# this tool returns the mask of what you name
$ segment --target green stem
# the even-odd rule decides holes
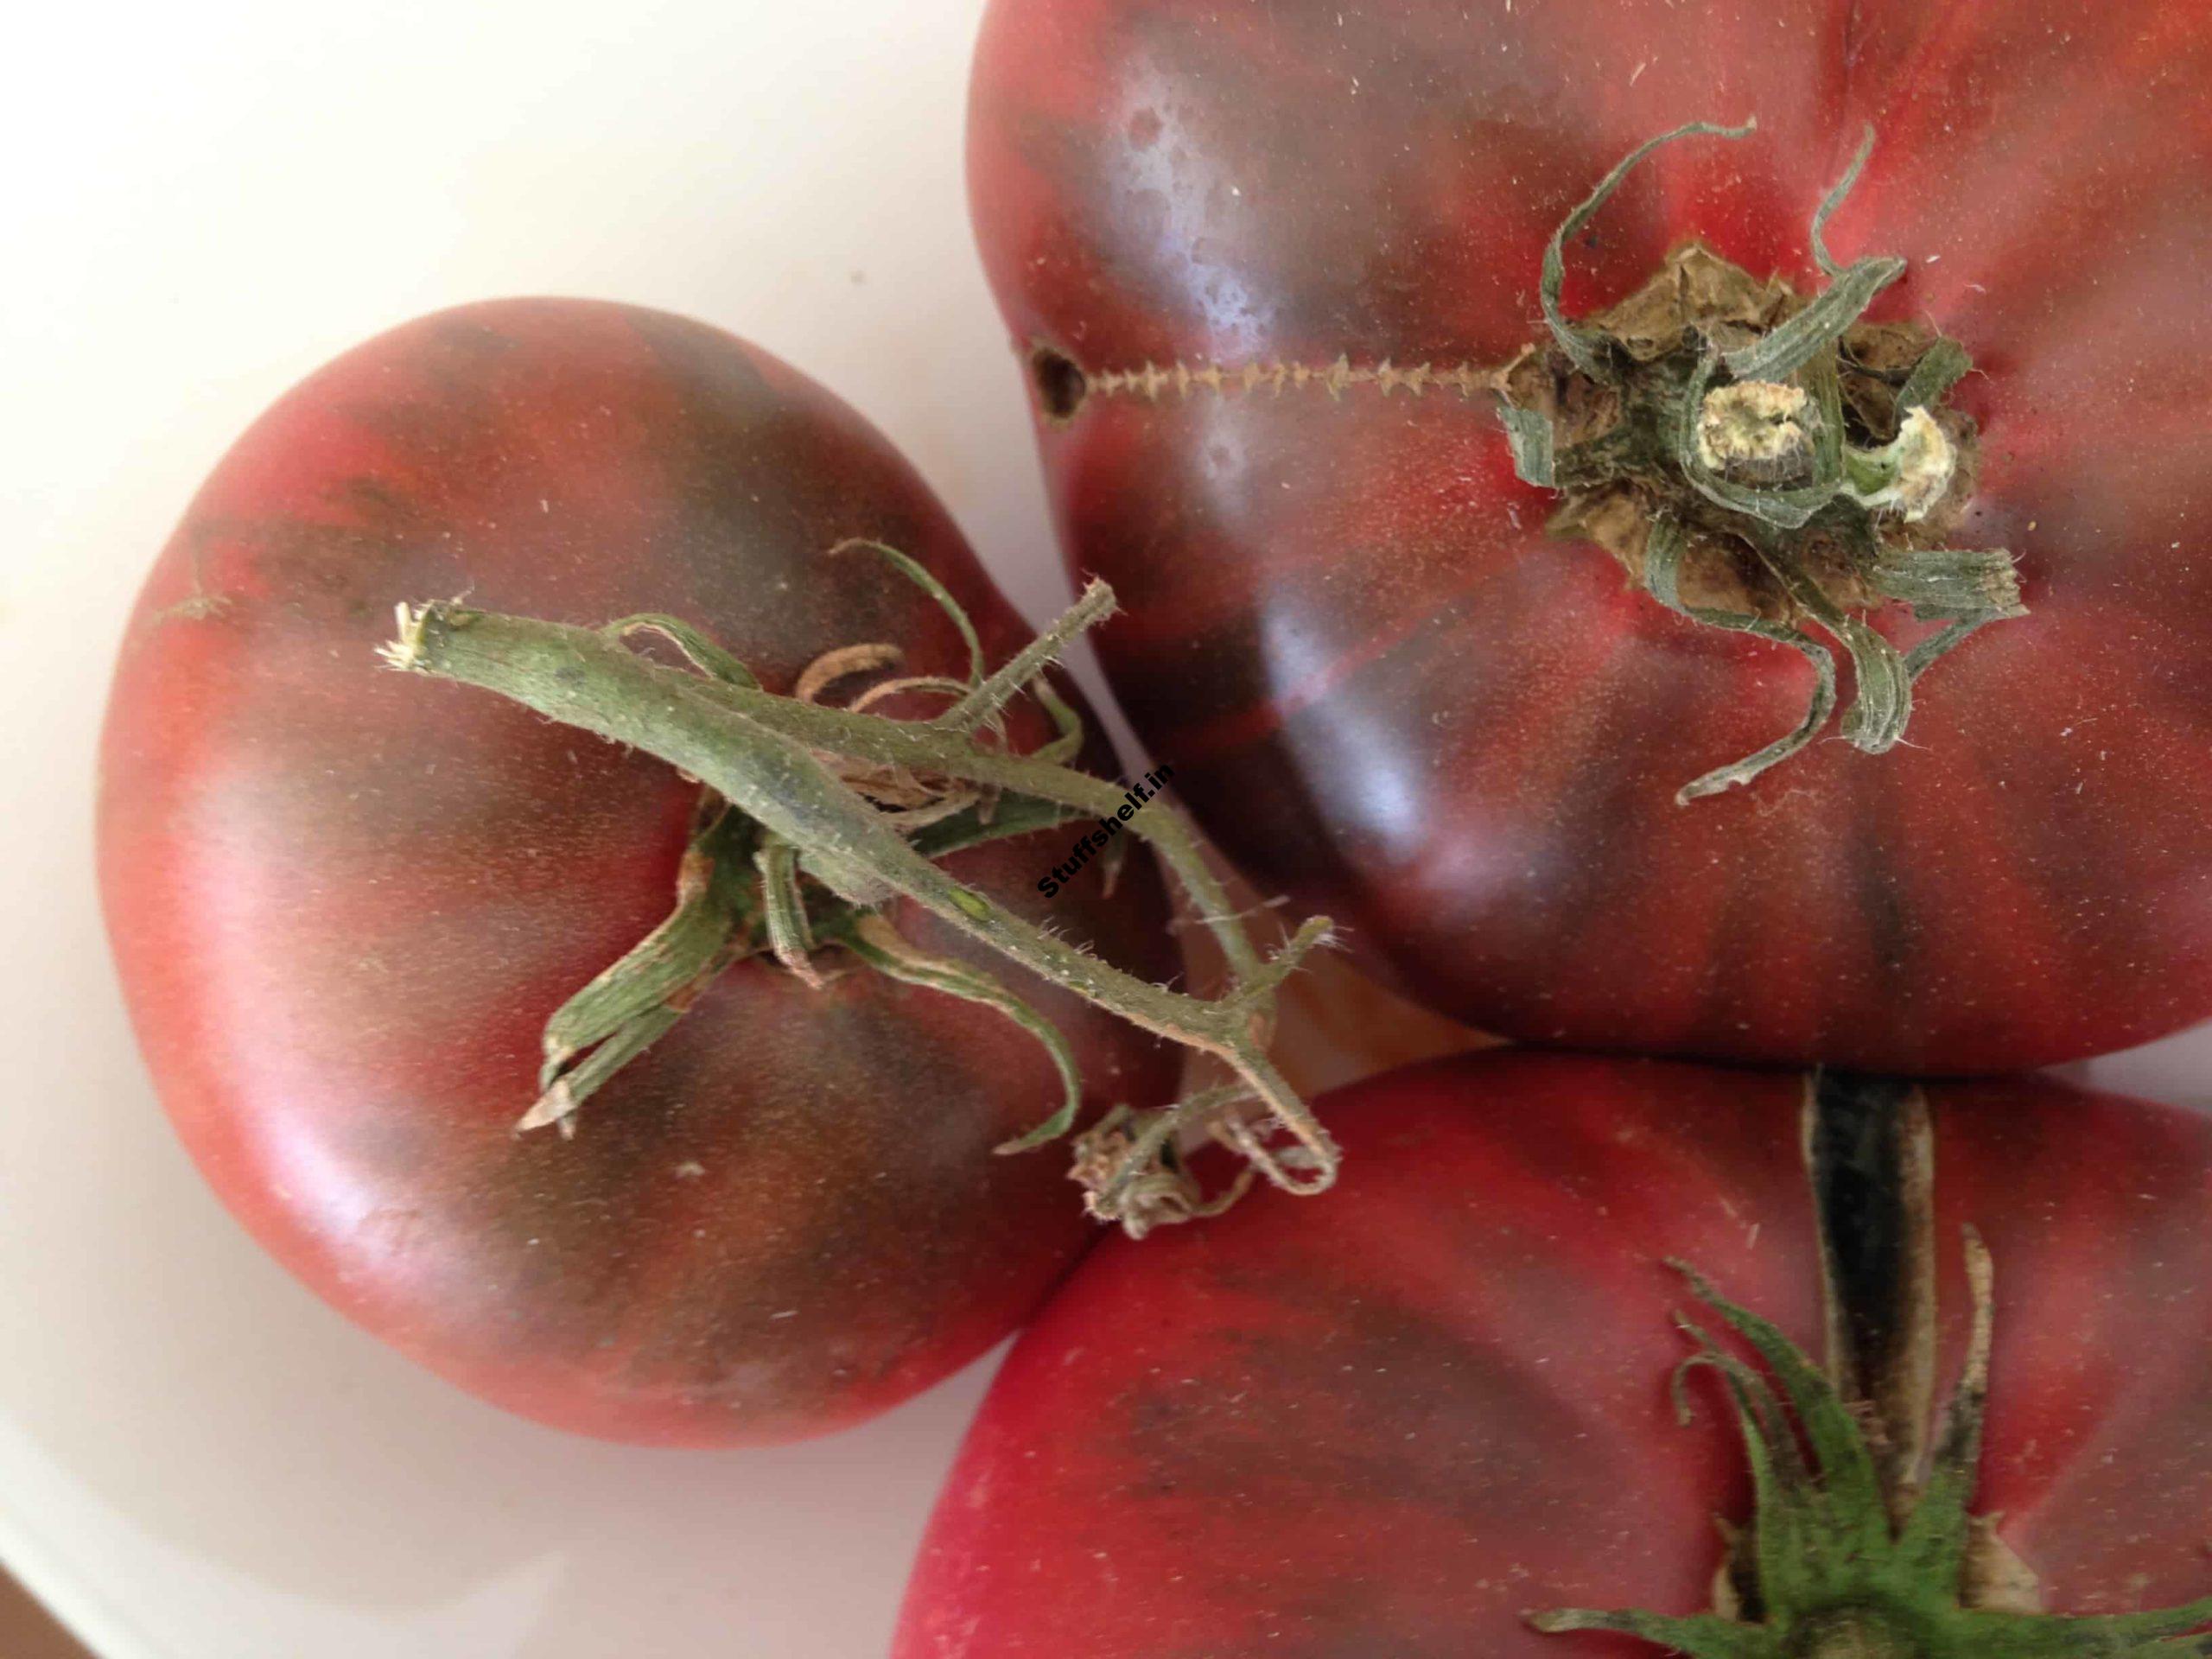
[[[1830,1363],[1819,1368],[1778,1328],[1683,1268],[1690,1289],[1757,1357],[1756,1366],[1689,1319],[1677,1319],[1696,1346],[1686,1365],[1713,1370],[1722,1377],[1752,1471],[1753,1520],[1746,1530],[1725,1529],[1729,1554],[1713,1611],[1680,1616],[1644,1610],[1558,1610],[1529,1616],[1539,1631],[1625,1633],[1695,1659],[2170,1659],[2212,1652],[2212,1598],[2155,1612],[2072,1617],[2033,1612],[2033,1579],[1971,1510],[1989,1394],[1994,1313],[1993,1265],[1978,1234],[1967,1228],[1962,1253],[1973,1311],[1962,1371],[1931,1448],[1936,1310],[1933,1139],[1925,1098],[1909,1083],[1821,1071],[1809,1080],[1802,1136],[1819,1228]],[[1991,1595],[1993,1557],[2012,1566],[2001,1605]]]
[[[642,662],[639,665],[810,748],[998,787],[1102,819],[1114,817],[1127,799],[1122,788],[1048,760],[980,748],[962,736],[920,723],[897,721],[703,681]],[[1262,958],[1247,934],[1236,924],[1238,912],[1200,852],[1195,831],[1172,805],[1160,801],[1129,823],[1129,828],[1157,848],[1240,981],[1262,970]]]
[[[1094,581],[1088,585],[1077,602],[1014,658],[973,688],[960,702],[931,723],[939,728],[957,732],[971,732],[1035,681],[1043,670],[1054,662],[1082,632],[1110,616],[1115,607],[1111,590],[1104,582]]]
[[[1312,1192],[1332,1182],[1338,1156],[1332,1141],[1263,1052],[1267,1007],[1244,990],[1268,971],[1182,820],[1162,810],[1132,822],[1162,853],[1230,959],[1233,990],[1219,1002],[1182,995],[1134,976],[996,904],[936,867],[823,763],[823,753],[985,784],[1108,818],[1126,801],[1116,786],[1047,761],[984,749],[964,734],[775,696],[728,678],[707,679],[646,661],[600,632],[439,604],[404,611],[400,637],[385,653],[392,666],[497,692],[551,718],[651,753],[703,782],[776,840],[797,849],[802,867],[851,904],[871,908],[900,894],[1021,966],[1149,1031],[1221,1059],[1274,1122],[1306,1149],[1302,1175],[1279,1174],[1278,1184]]]

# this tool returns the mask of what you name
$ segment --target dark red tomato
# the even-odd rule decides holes
[[[480,605],[589,625],[644,611],[675,613],[726,645],[775,691],[831,647],[889,640],[915,672],[963,673],[965,649],[932,601],[880,561],[826,551],[846,536],[876,537],[913,555],[970,610],[995,666],[1027,637],[916,474],[853,410],[767,354],[694,321],[611,304],[540,299],[473,306],[411,323],[340,359],[283,399],[235,448],[198,497],[149,581],[123,647],[103,748],[99,857],[107,917],[139,1035],[169,1115],[223,1201],[285,1264],[350,1318],[467,1389],[546,1422],[636,1441],[718,1443],[787,1439],[850,1423],[920,1389],[1007,1333],[1076,1257],[1085,1231],[1057,1157],[994,1158],[993,1146],[1050,1115],[1060,1096],[1046,1052],[994,1011],[857,971],[817,992],[761,960],[728,969],[675,1029],[582,1107],[575,1139],[511,1130],[537,1094],[539,1031],[551,1012],[667,914],[696,787],[664,767],[473,690],[379,671],[396,602],[466,594]],[[1024,987],[1076,1044],[1093,1107],[1165,1099],[1176,1067],[1147,1037],[1046,987]],[[1164,892],[1147,865],[1107,900],[1090,874],[1049,907],[1051,920],[1148,976],[1168,973]],[[957,854],[967,880],[1041,917],[1033,885],[1065,837],[1049,834]],[[969,947],[924,914],[893,914],[924,950],[973,961]],[[1033,747],[1052,728],[1024,707],[1010,740]]]
[[[1710,1372],[1686,1378],[1694,1420],[1676,1420],[1669,1380],[1692,1349],[1671,1318],[1696,1306],[1661,1257],[1680,1256],[1815,1354],[1823,1323],[1811,1189],[1799,1165],[1796,1077],[1505,1051],[1389,1073],[1323,1102],[1347,1152],[1343,1180],[1325,1202],[1301,1205],[1264,1193],[1215,1223],[1096,1252],[1022,1337],[987,1402],[931,1524],[904,1613],[896,1659],[1557,1659],[1657,1651],[1603,1636],[1539,1636],[1523,1612],[1566,1606],[1700,1612],[1725,1554],[1713,1520],[1751,1517],[1745,1453]],[[2168,1606],[2212,1592],[2212,1120],[2037,1081],[1931,1088],[1944,1376],[1964,1346],[1970,1300],[1960,1268],[1961,1227],[1978,1226],[1996,1263],[1994,1382],[1975,1513],[1993,1516],[2050,1610],[2087,1614]]]
[[[1257,878],[1344,922],[1366,962],[1455,1017],[1526,1039],[1923,1072],[2011,1068],[2122,1046],[2212,1013],[2212,564],[2199,556],[2212,503],[2212,339],[2203,273],[2212,266],[2212,12],[2171,0],[1720,3],[1425,0],[996,0],[976,69],[970,163],[974,207],[990,276],[1036,378],[1046,455],[1071,562],[1111,582],[1127,611],[1099,639],[1116,691],[1204,822]],[[1630,149],[1686,121],[1759,122],[1743,142],[1688,138],[1652,156],[1567,250],[1567,311],[1584,316],[1628,295],[1688,241],[1810,290],[1808,220],[1872,123],[1878,144],[1828,238],[1840,258],[1891,252],[1912,262],[1871,315],[1923,321],[1964,345],[1978,368],[1951,396],[1980,426],[1980,464],[1956,544],[2012,550],[2030,615],[1976,634],[1923,682],[1906,745],[1878,755],[1827,741],[1726,795],[1678,805],[1681,785],[1789,732],[1807,709],[1813,671],[1789,649],[1692,623],[1634,588],[1599,546],[1544,533],[1556,497],[1516,480],[1483,371],[1543,337],[1538,266],[1552,231]]]

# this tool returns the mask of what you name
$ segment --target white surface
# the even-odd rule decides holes
[[[695,0],[647,9],[579,0],[408,6],[232,0],[108,8],[79,3],[16,16],[0,99],[0,702],[12,725],[0,778],[0,1049],[10,1063],[0,1104],[0,1554],[110,1659],[597,1659],[611,1655],[875,1659],[931,1495],[983,1382],[978,1370],[856,1434],[775,1453],[648,1453],[580,1442],[506,1419],[414,1370],[339,1320],[260,1255],[203,1190],[162,1122],[130,1042],[97,925],[88,857],[91,755],[110,654],[134,588],[199,480],[247,421],[296,378],[353,341],[424,309],[525,290],[619,297],[695,314],[756,339],[842,392],[906,448],[1032,616],[1059,601],[1019,380],[969,249],[959,171],[965,65],[981,0]],[[2096,1067],[2101,1082],[2202,1103],[2203,1038]]]
[[[575,1440],[502,1417],[406,1364],[331,1314],[260,1255],[206,1192],[160,1118],[111,980],[89,877],[89,781],[109,658],[134,588],[200,479],[251,418],[297,378],[354,341],[420,312],[481,296],[550,291],[620,298],[694,314],[757,340],[852,399],[915,461],[1033,615],[1060,600],[1020,384],[970,247],[960,171],[966,71],[981,0],[715,0],[646,8],[574,0],[397,6],[290,0],[73,4],[11,12],[0,99],[0,691],[13,724],[0,770],[0,1049],[12,1058],[0,1096],[0,1555],[110,1659],[605,1659],[611,1655],[869,1659],[882,1654],[921,1522],[984,1379],[979,1370],[856,1434],[773,1453],[648,1453]]]

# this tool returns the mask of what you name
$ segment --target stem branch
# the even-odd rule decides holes
[[[1134,976],[956,881],[908,841],[892,817],[840,778],[829,759],[961,781],[1110,820],[1127,801],[1119,787],[1047,760],[983,747],[965,730],[1035,676],[1083,626],[1111,610],[1111,592],[1096,583],[1074,613],[938,722],[906,721],[779,696],[728,674],[709,679],[642,658],[602,632],[442,604],[402,608],[400,636],[384,653],[392,667],[497,692],[555,720],[645,751],[701,780],[764,832],[769,917],[785,920],[774,945],[782,958],[804,947],[790,887],[790,858],[851,905],[870,910],[901,895],[1032,972],[1152,1033],[1220,1059],[1261,1110],[1261,1122],[1287,1133],[1304,1148],[1303,1157],[1259,1164],[1276,1184],[1305,1192],[1332,1184],[1338,1159],[1333,1142],[1263,1052],[1273,989],[1300,956],[1327,938],[1326,921],[1310,922],[1283,956],[1268,962],[1243,929],[1187,823],[1164,805],[1128,824],[1159,850],[1228,958],[1233,984],[1219,1001],[1186,995]]]

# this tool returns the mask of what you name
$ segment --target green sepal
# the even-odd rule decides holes
[[[1900,414],[1915,407],[1935,407],[1972,368],[1971,358],[1961,345],[1947,337],[1939,337],[1914,366],[1895,403]]]
[[[1557,478],[1554,451],[1554,433],[1552,421],[1540,411],[1503,404],[1499,412],[1506,430],[1515,473],[1522,481],[1539,487],[1556,487]]]
[[[1541,1633],[1555,1634],[1585,1630],[1608,1631],[1638,1637],[1678,1653],[1695,1655],[1700,1659],[1770,1659],[1783,1651],[1773,1636],[1762,1626],[1736,1623],[1714,1614],[1675,1618],[1630,1611],[1612,1612],[1577,1610],[1560,1610],[1529,1614],[1527,1622]]]
[[[1804,656],[1815,671],[1815,686],[1806,715],[1796,728],[1753,753],[1708,772],[1684,785],[1676,794],[1681,804],[1749,782],[1767,769],[1796,753],[1810,743],[1832,715],[1836,702],[1836,676],[1834,658],[1826,648],[1796,628],[1745,613],[1686,604],[1678,593],[1680,557],[1688,542],[1680,526],[1667,518],[1654,522],[1646,545],[1643,581],[1648,592],[1660,603],[1702,625],[1763,638],[1789,647]]]
[[[734,941],[741,941],[749,924],[752,825],[711,796],[702,800],[697,828],[679,869],[677,903],[670,915],[641,941],[569,999],[548,1020],[542,1035],[541,1094],[550,1092],[567,1072],[566,1110],[582,1103],[615,1067],[601,1065],[588,1071],[575,1064],[577,1056],[607,1044],[655,1011],[685,998],[698,983],[720,971]],[[531,1127],[557,1120],[543,1097],[525,1122]],[[645,1044],[639,1041],[627,1052],[633,1056]]]
[[[1688,1374],[1701,1365],[1716,1370],[1731,1398],[1752,1478],[1756,1510],[1761,1520],[1752,1539],[1761,1584],[1772,1580],[1782,1586],[1782,1594],[1802,1599],[1802,1564],[1815,1559],[1818,1516],[1815,1510],[1813,1478],[1786,1412],[1768,1381],[1746,1363],[1725,1351],[1695,1321],[1679,1317],[1677,1323],[1700,1351],[1677,1370],[1674,1384],[1679,1399]]]
[[[1795,1491],[1774,1494],[1774,1501],[1805,1505],[1789,1558],[1766,1548],[1764,1511],[1759,1537],[1762,1599],[1772,1615],[1786,1620],[1800,1611],[1847,1588],[1851,1568],[1878,1557],[1888,1546],[1887,1518],[1878,1473],[1859,1425],[1828,1381],[1773,1324],[1723,1298],[1692,1268],[1675,1262],[1694,1294],[1712,1308],[1755,1351],[1783,1387],[1793,1418],[1802,1428],[1812,1454],[1811,1479],[1790,1482]],[[1790,1581],[1800,1569],[1807,1574],[1803,1583]]]
[[[933,861],[951,853],[1084,819],[1087,815],[1071,807],[1028,796],[1001,792],[987,817],[981,803],[969,804],[959,812],[914,830],[908,839],[915,850]]]
[[[1837,486],[1829,480],[1783,489],[1770,489],[1741,484],[1721,477],[1707,469],[1693,451],[1687,452],[1682,465],[1684,475],[1699,493],[1716,505],[1775,529],[1793,530],[1806,526],[1837,494]]]
[[[1615,166],[1584,200],[1558,226],[1546,246],[1540,279],[1540,300],[1547,324],[1561,349],[1583,373],[1601,380],[1611,378],[1592,340],[1604,338],[1593,331],[1578,327],[1564,314],[1560,300],[1564,281],[1564,245],[1590,221],[1634,168],[1654,150],[1686,137],[1704,135],[1738,140],[1749,135],[1757,126],[1756,118],[1733,128],[1707,122],[1691,122],[1643,143]]]
[[[1872,566],[1874,583],[1885,598],[1908,605],[1916,617],[1927,620],[1977,617],[1990,620],[2025,614],[2012,555],[2005,550],[1970,550],[1938,549],[1931,550],[1883,550]]]
[[[1840,644],[1853,660],[1856,679],[1853,697],[1842,721],[1841,734],[1863,752],[1884,753],[1899,740],[1910,719],[1913,676],[1904,653],[1862,620],[1843,611],[1771,533],[1752,535],[1749,539],[1765,566],[1793,602]],[[1861,536],[1867,533],[1863,513],[1847,523]]]
[[[1815,211],[1809,238],[1816,263],[1833,283],[1804,309],[1750,346],[1726,355],[1726,366],[1738,379],[1784,380],[1835,343],[1862,315],[1877,295],[1904,273],[1907,262],[1893,256],[1872,257],[1840,268],[1827,247],[1824,232],[1828,220],[1847,198],[1871,154],[1876,136],[1871,124],[1847,170]]]
[[[1915,681],[1981,627],[2010,615],[2024,614],[2024,609],[2017,612],[1987,614],[1956,620],[1938,632],[1919,643],[1905,654],[1907,672]]]
[[[931,823],[936,807],[979,805],[978,824],[993,816],[985,803],[1027,793],[1103,818],[1127,809],[1120,785],[960,733],[772,693],[652,661],[595,630],[438,603],[400,603],[393,637],[376,648],[387,668],[492,690],[550,719],[653,755],[699,783],[766,836],[800,848],[799,866],[847,903],[809,916],[817,938],[832,942],[873,919],[861,912],[899,896],[1076,997],[1223,1063],[1253,1109],[1251,1122],[1210,1121],[1213,1134],[1245,1152],[1252,1165],[1215,1200],[1193,1183],[1160,1191],[1166,1150],[1132,1171],[1116,1147],[1086,1135],[1076,1161],[1088,1209],[1135,1236],[1161,1224],[1216,1213],[1261,1177],[1301,1197],[1324,1191],[1337,1178],[1339,1149],[1264,1052],[1265,1009],[1179,992],[1135,975],[944,872],[908,839]],[[1261,952],[1191,831],[1170,807],[1132,830],[1159,850],[1227,962],[1234,987],[1265,968]],[[862,792],[887,769],[934,780],[914,810]],[[1111,590],[1095,583],[1073,615],[1102,616],[1112,608]],[[1170,1136],[1189,1122],[1196,1103],[1186,1100],[1164,1113]],[[657,1019],[623,1033],[650,1041]],[[1079,728],[1063,719],[1058,742]]]
[[[700,899],[684,899],[652,932],[575,994],[548,1020],[542,1036],[541,1090],[548,1088],[576,1056],[603,1041],[638,1014],[686,988],[717,963],[735,925],[735,914]]]
[[[746,664],[701,631],[676,617],[661,613],[637,613],[605,625],[601,632],[620,641],[636,632],[658,633],[674,645],[694,666],[714,679],[752,690],[760,689],[759,681]]]
[[[1717,543],[1732,534],[1757,553],[1787,597],[1787,613],[1761,588],[1758,618],[1674,607],[1700,621],[1771,638],[1806,655],[1821,682],[1816,702],[1834,709],[1834,658],[1804,630],[1824,631],[1853,658],[1858,683],[1840,734],[1864,753],[1884,753],[1904,739],[1918,677],[1986,623],[2026,613],[2004,555],[1899,552],[1916,524],[1952,502],[1956,479],[1972,476],[1973,426],[1949,416],[1935,422],[1940,444],[1924,416],[1972,366],[1956,341],[1883,325],[1853,334],[1872,302],[1910,268],[1904,258],[1880,254],[1842,264],[1827,246],[1827,228],[1859,182],[1875,143],[1872,126],[1812,215],[1809,247],[1827,284],[1788,315],[1789,289],[1716,261],[1742,283],[1694,300],[1678,276],[1669,301],[1658,279],[1608,316],[1577,322],[1560,308],[1566,245],[1652,150],[1693,133],[1740,137],[1751,130],[1694,122],[1638,145],[1560,223],[1545,248],[1539,288],[1546,324],[1560,353],[1584,378],[1618,394],[1611,420],[1569,446],[1541,411],[1507,405],[1500,411],[1517,477],[1568,497],[1561,526],[1592,503],[1629,500],[1648,523],[1669,515],[1699,524]],[[1808,392],[1820,419],[1803,418],[1808,463],[1789,469],[1701,458],[1698,436],[1715,385],[1793,384]],[[1695,780],[1676,794],[1683,804],[1742,783],[1808,745],[1817,727]],[[1910,604],[1920,619],[1945,626],[1906,652],[1847,607],[1867,605],[1870,594]],[[1592,537],[1626,562],[1635,557],[1618,523],[1584,519]],[[1847,371],[1853,409],[1870,448],[1854,446],[1844,409]],[[1883,445],[1871,440],[1908,415],[1911,429]],[[1647,315],[1679,319],[1683,330],[1654,332]],[[1929,340],[1913,359],[1891,353],[1910,340]],[[1895,508],[1898,525],[1872,516]],[[1840,538],[1847,559],[1832,557]]]
[[[1751,345],[1724,355],[1725,365],[1738,380],[1783,380],[1794,374],[1819,353],[1832,348],[1851,326],[1858,321],[1878,294],[1904,274],[1907,264],[1896,257],[1877,257],[1857,262],[1801,312]]]
[[[1678,1320],[1699,1347],[1687,1364],[1713,1367],[1724,1378],[1753,1470],[1754,1624],[1716,1614],[1675,1617],[1640,1611],[1560,1610],[1529,1615],[1529,1623],[1546,1634],[1593,1630],[1631,1634],[1695,1659],[2176,1659],[2212,1654],[2212,1596],[2167,1611],[2079,1617],[1962,1607],[1993,1332],[1990,1261],[1978,1237],[1968,1231],[1966,1264],[1975,1306],[1969,1353],[1927,1475],[1904,1519],[1897,1523],[1860,1418],[1828,1376],[1773,1324],[1722,1298],[1698,1274],[1678,1263],[1693,1289],[1758,1357],[1781,1386],[1778,1396],[1763,1376],[1688,1319]]]
[[[1861,143],[1842,176],[1817,207],[1812,219],[1809,236],[1810,248],[1821,271],[1833,278],[1843,273],[1825,242],[1827,224],[1853,191],[1876,143],[1876,130],[1870,121],[1863,129]]]
[[[1947,626],[1904,652],[1904,670],[1909,682],[1914,682],[1977,631],[1991,623],[2026,615],[2012,556],[2006,550],[1965,550],[1946,549],[1885,552],[1875,561],[1875,583],[1885,596],[1908,605],[1917,620],[1946,621]]]
[[[1061,1081],[1063,1099],[1057,1111],[1033,1128],[994,1149],[1001,1155],[1026,1152],[1059,1138],[1073,1127],[1081,1109],[1080,1071],[1070,1043],[1052,1022],[982,970],[922,952],[899,936],[883,917],[873,915],[861,918],[842,940],[847,948],[887,977],[991,1007],[1029,1033],[1046,1049]]]
[[[1853,701],[1840,725],[1841,735],[1862,752],[1885,753],[1900,740],[1911,716],[1913,674],[1906,655],[1861,619],[1847,615],[1829,626],[1853,659],[1857,682]]]
[[[981,640],[965,609],[936,576],[909,555],[882,542],[865,537],[852,537],[830,549],[831,557],[853,550],[873,552],[884,559],[930,596],[953,622],[967,649],[970,664],[969,678],[971,685],[984,678],[986,659]]]
[[[1947,1652],[1966,1659],[2187,1659],[2212,1652],[2212,1596],[2177,1608],[2148,1612],[2073,1618],[1990,1610],[1959,1611],[1948,1622],[1952,1640]]]
[[[612,1077],[677,1024],[685,1010],[666,1002],[645,1008],[623,1021],[575,1065],[557,1076],[515,1127],[519,1133],[556,1124],[564,1136],[574,1135],[574,1114]]]
[[[810,960],[816,945],[799,883],[800,850],[779,835],[764,834],[753,861],[760,879],[759,889],[769,950],[781,964],[814,988],[820,988],[824,981]]]

